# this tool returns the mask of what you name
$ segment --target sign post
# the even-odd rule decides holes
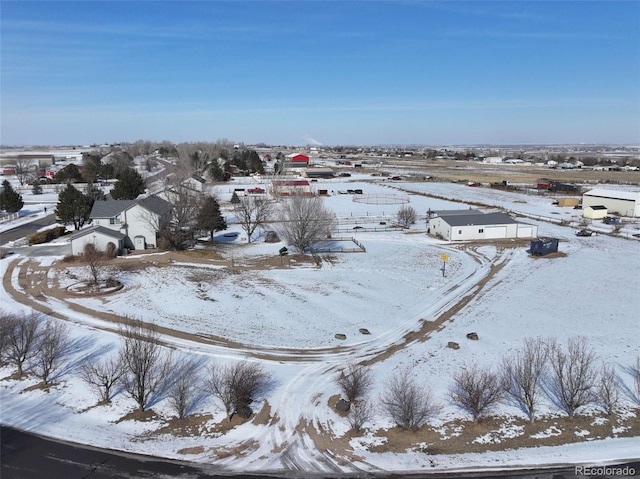
[[[445,253],[443,253],[440,257],[442,260],[443,261],[442,272],[443,277],[445,277],[446,262],[448,259],[448,255]]]

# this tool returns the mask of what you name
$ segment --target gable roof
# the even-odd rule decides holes
[[[74,240],[89,234],[99,234],[111,237],[120,240],[124,239],[127,236],[118,231],[107,228],[102,226],[95,225],[88,228],[82,230],[72,236],[70,240]]]
[[[440,217],[447,216],[470,215],[480,215],[485,214],[479,210],[470,208],[468,209],[446,210],[428,210],[432,215]]]
[[[625,200],[640,201],[640,192],[628,191],[613,190],[599,189],[593,189],[583,194],[586,196]]]
[[[171,204],[167,201],[156,195],[150,195],[148,197],[136,200],[135,201],[143,207],[150,211],[162,216],[164,214],[171,210]]]
[[[118,200],[106,199],[104,200],[96,200],[93,205],[90,215],[90,218],[110,218],[114,217],[133,206],[136,204],[136,200]]]
[[[159,215],[163,215],[171,209],[171,204],[156,195],[152,195],[145,198],[141,198],[133,200],[113,200],[111,199],[95,201],[90,214],[90,218],[112,218],[138,204],[148,210]]]
[[[508,224],[514,224],[518,222],[505,213],[472,214],[464,214],[442,215],[440,217],[441,219],[451,226],[462,226],[485,225]]]

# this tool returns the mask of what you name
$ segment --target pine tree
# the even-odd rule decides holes
[[[209,231],[211,236],[212,241],[214,237],[214,232],[225,230],[227,227],[224,216],[221,214],[219,205],[217,201],[214,197],[207,197],[203,202],[197,218],[198,228]]]
[[[146,185],[144,180],[138,172],[132,168],[126,168],[116,177],[118,179],[110,193],[112,198],[118,200],[135,200],[139,195],[144,193],[146,189]]]
[[[76,230],[80,229],[90,217],[90,213],[95,199],[82,193],[70,184],[59,195],[59,199],[56,210],[56,215],[64,224],[73,223]]]
[[[2,184],[2,191],[0,194],[0,209],[4,209],[8,213],[14,213],[19,211],[23,207],[24,203],[22,197],[19,193],[15,191],[11,185],[8,180],[4,180]]]
[[[234,191],[230,200],[231,203],[235,205],[239,204],[240,203],[240,199],[235,191]]]

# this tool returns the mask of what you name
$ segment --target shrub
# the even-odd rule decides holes
[[[106,246],[106,253],[107,257],[111,258],[115,258],[117,256],[118,252],[115,243],[111,242],[109,242]]]
[[[65,234],[66,230],[66,226],[56,226],[56,227],[35,233],[28,238],[29,245],[42,244],[53,240]]]

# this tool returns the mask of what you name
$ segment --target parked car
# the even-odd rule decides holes
[[[603,220],[604,223],[610,225],[619,225],[620,223],[620,218],[613,216],[605,216]]]
[[[597,233],[588,229],[582,229],[576,232],[577,237],[578,236],[582,236],[584,237],[591,236],[595,236],[596,234]]]

